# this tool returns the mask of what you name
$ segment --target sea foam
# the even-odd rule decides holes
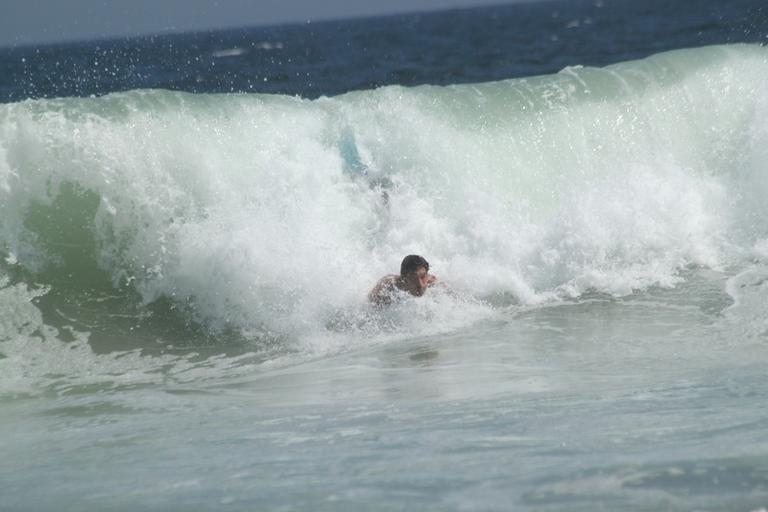
[[[0,105],[0,245],[6,274],[16,269],[47,285],[76,288],[95,274],[93,286],[128,288],[147,304],[166,299],[211,329],[230,330],[255,338],[298,338],[335,329],[350,310],[368,316],[365,295],[380,276],[396,271],[404,254],[419,253],[430,261],[433,271],[463,296],[444,319],[467,323],[484,314],[483,305],[533,304],[580,295],[589,290],[621,295],[652,286],[674,286],[685,266],[723,267],[744,261],[768,236],[765,207],[766,181],[768,51],[761,46],[735,45],[675,51],[603,68],[570,67],[555,75],[472,85],[389,87],[312,100],[270,95],[198,95],[158,90],[137,90],[94,98],[47,99]]]

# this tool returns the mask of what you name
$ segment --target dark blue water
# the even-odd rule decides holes
[[[561,0],[430,13],[175,35],[0,49],[0,102],[11,102],[27,98],[98,95],[130,89],[157,88],[198,92],[256,92],[296,95],[310,98],[391,84],[408,85],[470,83],[552,73],[568,65],[602,65],[638,58],[669,49],[738,42],[765,42],[768,35],[768,8],[762,0],[672,2],[664,0],[638,2],[626,0]]]

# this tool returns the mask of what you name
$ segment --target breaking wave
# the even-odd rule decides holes
[[[413,325],[428,319],[447,327],[465,324],[497,307],[576,297],[589,290],[621,295],[652,286],[673,286],[686,266],[721,268],[763,257],[768,237],[768,89],[768,50],[762,46],[734,45],[674,51],[602,68],[572,67],[553,75],[471,85],[403,87],[393,86],[314,100],[272,95],[199,95],[159,90],[138,90],[93,98],[46,99],[0,105],[0,252],[5,283],[58,297],[48,309],[87,325],[105,312],[86,306],[112,301],[112,321],[129,328],[153,315],[171,330],[228,332],[249,339],[298,338],[340,330],[376,330],[409,317],[369,319],[365,294],[381,275],[396,271],[403,254],[421,253],[463,299],[435,297],[408,305],[421,310]],[[14,337],[22,327],[6,320],[5,340]],[[19,292],[19,300],[42,293]]]

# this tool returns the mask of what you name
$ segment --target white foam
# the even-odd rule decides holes
[[[766,49],[740,45],[674,52],[601,70],[578,67],[554,76],[467,86],[402,88],[390,87],[312,101],[265,95],[194,95],[161,91],[135,91],[98,98],[29,101],[0,106],[0,247],[14,263],[35,271],[56,260],[55,251],[24,223],[31,204],[52,205],[62,182],[73,182],[101,198],[93,224],[98,263],[116,282],[129,280],[148,302],[164,294],[185,305],[212,328],[233,328],[256,336],[321,339],[338,313],[363,309],[367,292],[382,274],[395,272],[404,254],[422,253],[442,279],[478,298],[507,294],[528,305],[593,289],[619,295],[653,285],[674,286],[681,268],[690,265],[717,267],[735,262],[768,236],[761,198],[767,193],[764,153],[768,143],[764,118],[753,114],[766,106]],[[462,307],[451,301],[439,303],[446,319]],[[469,324],[480,312],[458,317]]]

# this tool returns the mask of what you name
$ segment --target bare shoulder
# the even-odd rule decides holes
[[[398,275],[388,275],[381,278],[369,293],[368,296],[369,301],[375,304],[384,304],[390,302],[392,291],[395,289]]]
[[[396,275],[386,275],[379,280],[376,286],[379,287],[379,286],[386,287],[394,287],[396,283],[398,276]]]

